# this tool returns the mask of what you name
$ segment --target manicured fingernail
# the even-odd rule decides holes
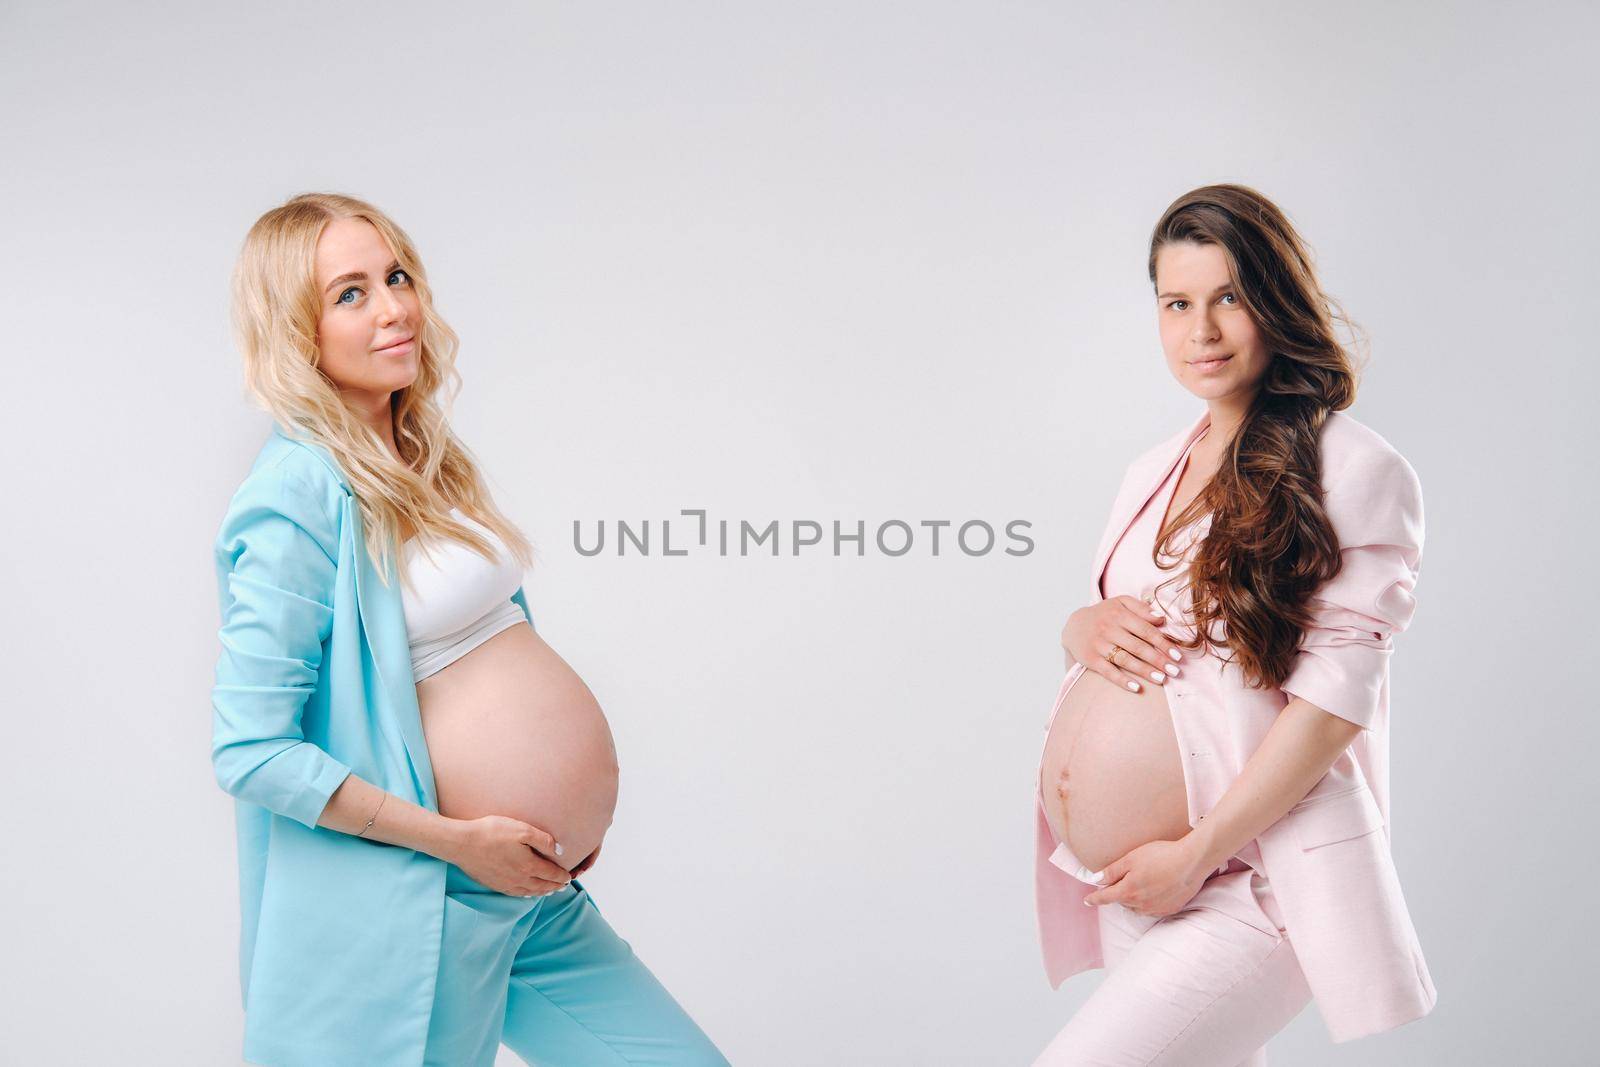
[[[1138,683],[1132,681],[1128,681],[1127,685],[1129,689],[1136,692],[1141,691]]]
[[[1173,676],[1179,676],[1180,670],[1177,666],[1169,664],[1164,666],[1167,673]]]
[[[1175,649],[1169,649],[1169,656],[1176,661],[1181,661],[1182,657],[1181,653]]]
[[[1163,674],[1159,672],[1153,671],[1149,673],[1152,680],[1158,683],[1164,682],[1165,679]]]
[[[1086,897],[1083,901],[1084,906],[1093,907],[1093,905]]]
[[[555,854],[559,856],[564,854],[564,850],[562,845],[557,841],[554,848]]]

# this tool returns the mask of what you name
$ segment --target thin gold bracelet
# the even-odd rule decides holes
[[[387,792],[384,792],[380,800],[380,804],[374,812],[373,816],[368,820],[365,827],[356,836],[363,836],[373,825],[378,814],[387,798]]]

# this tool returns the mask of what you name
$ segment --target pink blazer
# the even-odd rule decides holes
[[[1389,698],[1388,665],[1394,638],[1414,614],[1424,530],[1421,485],[1409,463],[1377,433],[1340,411],[1325,422],[1321,442],[1323,500],[1341,545],[1342,570],[1314,594],[1315,622],[1305,635],[1291,674],[1281,688],[1249,689],[1237,668],[1212,655],[1184,658],[1181,675],[1164,685],[1183,759],[1190,826],[1196,826],[1223,795],[1293,695],[1362,726],[1363,730],[1308,795],[1240,852],[1265,870],[1317,1007],[1335,1044],[1393,1028],[1429,1013],[1437,999],[1405,901],[1390,850],[1388,755]],[[1093,889],[1051,863],[1055,842],[1036,794],[1036,904],[1046,972],[1052,988],[1075,973],[1104,966],[1096,911],[1080,903]],[[1186,447],[1210,422],[1207,410],[1189,428],[1140,456],[1129,466],[1096,553],[1090,603],[1103,599],[1099,584],[1115,544],[1176,465]],[[1074,663],[1058,691],[1046,733],[1069,687],[1086,668]],[[1188,638],[1194,627],[1169,615],[1168,630]]]

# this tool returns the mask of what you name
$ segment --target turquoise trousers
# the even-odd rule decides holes
[[[424,1059],[425,1067],[491,1067],[502,1042],[529,1064],[568,1067],[647,1065],[666,1067],[729,1067],[728,1061],[609,924],[579,881],[544,897],[520,898],[491,891],[453,865],[448,866],[439,977]]]

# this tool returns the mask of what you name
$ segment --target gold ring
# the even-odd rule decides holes
[[[1115,658],[1118,653],[1125,651],[1118,645],[1113,642],[1111,651],[1107,657],[1109,662],[1114,666],[1119,666]]]

